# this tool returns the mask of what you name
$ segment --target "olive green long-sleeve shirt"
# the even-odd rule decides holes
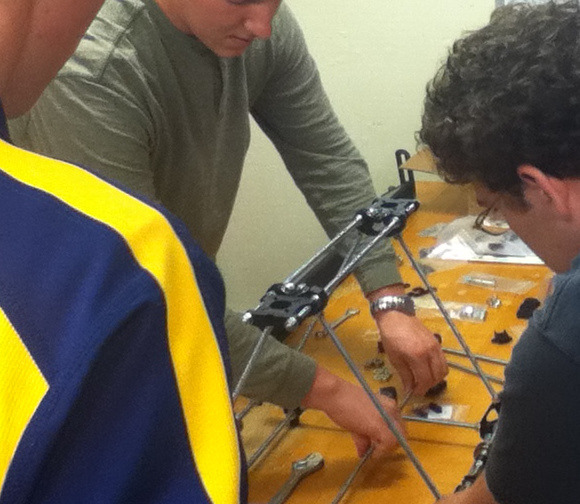
[[[182,220],[207,254],[215,258],[228,224],[250,139],[250,113],[275,145],[286,166],[330,237],[344,227],[358,210],[367,206],[376,195],[365,163],[334,114],[296,20],[283,2],[273,21],[271,39],[253,41],[242,57],[218,58],[198,40],[175,29],[153,0],[107,0],[74,54],[30,114],[11,123],[11,133],[16,143],[46,154],[83,164],[159,201]],[[288,407],[297,406],[312,384],[315,362],[270,338],[242,393]],[[387,245],[366,257],[356,276],[366,292],[400,281],[392,250]],[[256,328],[244,327],[231,312],[226,319],[234,374],[238,377],[260,333]]]

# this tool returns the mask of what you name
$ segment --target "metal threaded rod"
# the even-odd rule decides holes
[[[478,431],[479,429],[479,424],[455,421],[451,420],[439,419],[434,419],[426,418],[415,416],[408,415],[404,415],[401,417],[405,420],[410,421],[427,423],[448,426],[465,428],[472,429]]]
[[[240,377],[232,395],[232,402],[236,400],[239,395],[242,388],[249,375],[249,373],[255,362],[266,340],[270,335],[272,331],[272,326],[268,326],[263,330],[261,335]]]
[[[359,253],[353,256],[350,262],[343,267],[335,277],[326,285],[324,289],[329,296],[345,277],[353,271],[357,263],[379,242],[390,235],[400,224],[400,219],[396,217],[391,220],[391,221],[385,228],[368,243],[363,248]]]
[[[356,215],[354,219],[343,229],[328,243],[315,254],[308,262],[304,264],[285,279],[283,283],[295,283],[299,278],[304,276],[308,272],[313,269],[315,265],[319,262],[326,252],[334,246],[337,242],[341,241],[348,232],[357,227],[362,218],[360,215]]]
[[[477,360],[481,361],[501,365],[507,367],[508,361],[502,359],[494,358],[485,355],[477,354],[472,354]],[[464,352],[446,347],[442,347],[443,352],[452,355],[464,357],[468,357]]]

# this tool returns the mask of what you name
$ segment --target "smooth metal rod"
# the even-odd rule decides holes
[[[472,354],[477,360],[481,361],[500,365],[507,366],[508,361],[502,359],[494,358],[485,355],[477,354]],[[469,357],[465,353],[459,350],[443,347],[442,351],[451,355],[465,357]]]
[[[405,438],[397,427],[394,421],[389,414],[384,408],[370,387],[331,327],[322,314],[319,317],[321,322],[333,341],[335,345],[347,363],[349,367],[361,385],[385,422],[419,473],[419,474],[435,498],[439,499],[441,495],[433,482],[410,447]]]
[[[441,419],[432,419],[414,416],[408,415],[403,415],[402,418],[408,421],[420,422],[434,424],[472,429],[478,431],[479,429],[479,424],[470,423]]]
[[[479,373],[473,369],[451,361],[448,361],[447,363],[449,367],[454,368],[463,372],[474,375],[479,376]],[[484,373],[485,378],[491,382],[493,382],[502,385],[505,383],[503,379]]]
[[[308,272],[315,266],[326,252],[338,242],[343,239],[346,234],[357,226],[362,219],[361,215],[356,215],[352,221],[335,236],[332,240],[319,250],[313,257],[285,279],[283,283],[295,283],[299,278],[304,276]]]
[[[305,332],[301,340],[295,349],[296,351],[301,352],[303,348],[310,336],[315,325],[317,320],[315,316],[311,322]]]
[[[272,326],[268,326],[263,330],[261,335],[256,345],[253,350],[251,355],[240,377],[232,395],[232,402],[236,400],[239,395],[242,388],[249,375],[249,373],[255,362],[266,340],[270,335],[272,331]]]
[[[262,402],[258,400],[254,399],[251,399],[243,409],[235,415],[235,419],[239,421],[243,419],[250,411],[252,409],[256,406],[257,406],[263,403]]]
[[[410,250],[400,234],[396,237],[415,270],[420,277],[423,283],[433,298],[445,320],[466,354],[480,378],[490,394],[494,402],[498,399],[498,395],[482,370],[466,342],[453,322],[448,312],[430,284],[425,274],[415,260]]]
[[[394,217],[388,225],[376,236],[368,243],[363,248],[360,252],[353,257],[349,263],[345,265],[333,279],[326,285],[324,289],[329,296],[345,277],[353,271],[357,263],[380,241],[389,236],[389,235],[400,223],[400,218]]]
[[[371,445],[367,450],[363,456],[359,461],[354,469],[345,481],[341,487],[333,500],[331,504],[338,504],[342,499],[352,484],[353,481],[360,470],[374,451],[374,446]]]
[[[235,415],[236,420],[242,420],[249,412],[253,408],[262,404],[262,401],[255,399],[251,399],[245,407],[240,412]],[[296,351],[300,352],[311,334],[314,326],[317,320],[318,319],[314,318],[306,330],[301,340],[297,346]]]

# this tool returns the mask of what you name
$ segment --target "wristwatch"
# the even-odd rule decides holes
[[[382,296],[371,303],[371,312],[373,315],[380,312],[395,310],[414,316],[415,314],[415,306],[413,300],[407,295],[398,296],[394,295],[388,295],[386,296]]]

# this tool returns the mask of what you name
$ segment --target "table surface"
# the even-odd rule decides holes
[[[545,298],[551,274],[545,266],[504,265],[498,264],[445,262],[427,277],[443,301],[484,304],[493,293],[502,301],[499,308],[488,307],[486,320],[481,323],[453,320],[473,352],[507,360],[526,323],[516,317],[516,311],[525,297]],[[357,465],[358,459],[349,434],[336,426],[319,411],[305,411],[298,426],[284,431],[249,470],[249,500],[253,503],[267,503],[290,475],[292,462],[316,451],[323,455],[325,462],[323,469],[304,479],[288,499],[289,504],[331,503],[342,485]],[[414,422],[406,422],[408,443],[441,494],[451,493],[473,464],[473,450],[480,440],[477,430]],[[370,502],[427,504],[434,501],[433,495],[403,450],[399,448],[382,459],[370,458],[360,470],[341,503],[348,504]],[[353,278],[349,277],[334,291],[324,315],[331,322],[351,307],[360,309],[360,313],[343,324],[335,331],[373,390],[386,385],[401,386],[396,374],[386,383],[376,381],[363,365],[367,360],[380,356],[389,364],[384,354],[378,354],[378,333],[368,310],[368,305]],[[421,209],[409,219],[402,236],[416,258],[420,249],[434,245],[436,239],[417,235],[420,231],[438,223],[447,222],[467,213],[468,204],[465,189],[440,182],[419,182],[416,186]],[[463,422],[478,423],[491,401],[490,393],[478,377],[451,368],[447,378],[448,388],[436,400],[438,404],[453,405],[455,419]],[[242,437],[247,456],[251,455],[284,417],[280,408],[266,404],[252,409],[243,420]],[[310,337],[303,350],[335,373],[352,382],[356,380],[330,338],[326,337]],[[494,291],[461,283],[461,278],[472,271],[533,282],[533,287],[525,293]],[[429,329],[442,335],[444,347],[460,349],[460,345],[441,315],[422,319]],[[397,253],[404,258],[400,270],[405,281],[412,287],[423,285],[397,243]],[[512,343],[503,346],[490,343],[494,332],[506,330],[515,338]],[[503,365],[481,363],[484,372],[503,378]],[[430,401],[418,396],[410,400],[403,413],[410,414],[413,407]],[[285,343],[295,347],[304,331],[302,327],[288,338]],[[448,361],[470,366],[468,359],[448,355]],[[236,404],[237,412],[245,405],[242,397]],[[502,385],[493,385],[498,392]]]

